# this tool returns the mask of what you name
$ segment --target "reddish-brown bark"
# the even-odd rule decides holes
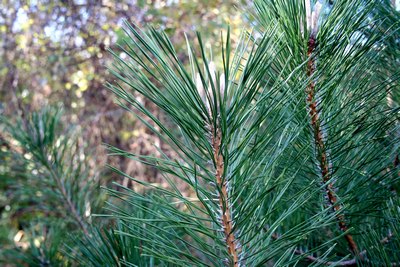
[[[233,266],[238,267],[239,265],[239,259],[237,247],[237,241],[234,236],[233,232],[233,228],[230,208],[229,201],[229,197],[228,192],[227,183],[223,176],[224,170],[224,159],[221,153],[221,133],[219,129],[216,129],[216,131],[212,131],[212,144],[214,152],[214,158],[216,169],[215,175],[217,184],[220,189],[219,201],[219,205],[222,212],[222,224],[228,251],[232,258],[234,263]]]
[[[338,202],[333,183],[329,182],[332,177],[329,168],[329,163],[324,139],[321,127],[320,116],[315,99],[315,82],[311,79],[306,90],[307,97],[306,101],[309,109],[309,114],[314,135],[314,143],[317,151],[317,155],[322,178],[324,183],[328,183],[326,186],[326,191],[327,197],[334,211],[338,213],[337,217],[339,228],[345,233],[348,229],[344,215],[339,211],[343,208]],[[307,76],[310,78],[315,74],[315,60],[313,57],[313,53],[316,47],[316,39],[311,35],[308,42],[308,48],[307,55],[309,59],[307,66]],[[358,254],[358,248],[351,234],[346,233],[345,238],[353,254]]]

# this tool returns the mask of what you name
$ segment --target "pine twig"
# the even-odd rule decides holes
[[[228,251],[232,258],[234,262],[233,267],[239,267],[238,245],[233,232],[233,228],[230,207],[228,199],[228,192],[227,183],[223,176],[224,168],[224,159],[221,153],[221,132],[218,128],[214,131],[211,127],[212,135],[212,143],[214,155],[214,159],[216,168],[215,176],[217,184],[220,187],[219,204],[222,214],[222,223],[225,236],[225,241],[227,245]]]
[[[322,131],[321,126],[320,115],[317,109],[317,104],[315,100],[315,82],[311,79],[306,89],[307,99],[306,99],[309,110],[309,114],[311,121],[311,125],[314,132],[314,142],[317,152],[322,178],[324,183],[329,183],[325,186],[327,197],[335,212],[338,212],[337,219],[340,230],[344,232],[348,231],[348,227],[345,221],[344,215],[340,213],[342,206],[338,202],[334,187],[333,182],[328,182],[332,179],[329,167],[329,163]],[[307,66],[307,75],[310,80],[315,72],[315,61],[312,55],[316,47],[316,39],[312,33],[308,42],[308,48],[307,55],[309,59]],[[344,236],[352,253],[355,255],[359,254],[357,245],[352,236],[352,235],[348,233]]]
[[[49,171],[52,177],[56,182],[57,186],[61,193],[63,199],[64,199],[66,207],[67,207],[72,214],[74,219],[85,235],[85,236],[89,236],[90,235],[86,224],[77,210],[70,197],[58,176],[54,170],[48,162],[47,161],[46,166]]]
[[[359,253],[358,258],[354,258],[349,260],[343,261],[325,261],[318,258],[310,255],[306,255],[305,254],[302,250],[296,249],[294,254],[301,255],[305,255],[305,260],[306,259],[310,261],[315,262],[326,265],[327,266],[357,266],[357,262],[360,261],[370,264],[374,264],[372,262],[365,257],[367,253],[366,249]],[[389,232],[389,235],[384,238],[379,242],[382,244],[387,244],[393,236],[393,234]],[[400,266],[398,263],[390,263],[389,267],[390,266],[395,267]]]
[[[363,261],[368,263],[372,263],[366,258],[365,257],[368,251],[364,250],[358,254],[358,258],[359,259],[355,258],[349,260],[341,261],[326,261],[319,258],[311,255],[307,255],[306,252],[305,252],[300,249],[295,249],[294,253],[298,255],[302,256],[307,260],[311,262],[316,262],[322,265],[329,266],[357,266],[357,261]],[[393,235],[394,234],[390,233],[386,237],[381,240],[380,241],[381,244],[387,244],[393,236]],[[273,233],[272,236],[273,239],[276,240],[280,238],[280,235]],[[391,263],[390,267],[391,266],[395,267],[400,265],[397,263]],[[268,230],[265,226],[263,230]]]

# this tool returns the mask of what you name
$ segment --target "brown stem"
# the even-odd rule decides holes
[[[216,169],[215,175],[217,184],[220,189],[219,201],[219,205],[222,212],[222,224],[225,237],[226,245],[227,243],[228,252],[232,257],[234,262],[233,267],[239,267],[238,247],[237,241],[234,236],[231,215],[230,207],[228,199],[228,192],[226,180],[223,178],[224,166],[224,160],[223,156],[220,151],[221,145],[221,131],[217,128],[215,132],[212,128],[212,144],[214,152],[214,158]]]
[[[298,255],[302,256],[307,260],[312,262],[316,262],[322,265],[329,266],[333,265],[334,266],[357,266],[357,260],[360,260],[365,262],[370,263],[370,261],[364,257],[368,251],[364,250],[358,254],[359,259],[355,258],[349,260],[341,261],[326,261],[314,256],[310,255],[306,255],[306,252],[305,252],[300,249],[295,249],[294,253]],[[389,235],[382,239],[380,241],[381,244],[385,244],[389,243],[391,238],[393,237],[393,233],[389,233]],[[276,240],[280,238],[280,234],[273,233],[272,236],[273,239]],[[390,266],[399,266],[399,264],[395,263],[391,263]],[[268,231],[268,228],[264,227],[264,230]]]
[[[307,97],[306,101],[309,109],[309,114],[314,134],[314,140],[321,173],[324,183],[328,183],[325,188],[328,199],[334,211],[338,213],[336,217],[338,222],[339,227],[344,233],[348,230],[343,213],[339,213],[342,207],[338,202],[333,183],[329,182],[332,178],[331,176],[326,148],[321,127],[320,116],[315,99],[315,83],[312,79],[308,85],[306,91]],[[308,43],[308,48],[307,55],[310,59],[307,65],[307,75],[310,79],[315,72],[315,61],[311,54],[314,52],[316,45],[316,41],[314,36],[310,36]],[[358,248],[351,234],[345,234],[345,238],[353,254],[358,254]]]
[[[305,258],[306,259],[313,262],[317,262],[324,265],[329,266],[333,265],[334,266],[357,266],[357,261],[362,261],[367,263],[372,264],[372,262],[363,256],[366,256],[367,252],[368,251],[364,250],[358,254],[359,258],[354,258],[349,260],[337,262],[333,261],[325,261],[318,258],[310,255],[306,255]],[[393,236],[392,232],[389,235],[381,240],[380,241],[381,244],[387,244]],[[299,255],[303,255],[305,254],[302,250],[296,249],[295,254]],[[399,266],[399,264],[397,263],[391,263],[387,266]]]

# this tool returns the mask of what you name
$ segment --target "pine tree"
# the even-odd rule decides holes
[[[116,61],[110,69],[117,79],[108,85],[121,107],[137,116],[164,144],[156,148],[159,155],[149,156],[138,155],[109,146],[110,156],[122,156],[153,167],[162,173],[164,183],[158,184],[137,179],[111,166],[115,172],[132,180],[135,186],[131,189],[121,185],[106,190],[112,199],[107,203],[108,215],[116,223],[107,227],[87,225],[83,228],[78,220],[70,219],[81,232],[74,245],[69,244],[71,258],[78,265],[89,266],[396,266],[400,264],[399,154],[399,97],[398,92],[399,16],[388,1],[370,0],[338,1],[284,0],[255,0],[253,11],[248,11],[248,20],[254,22],[254,30],[243,32],[238,43],[232,48],[229,31],[221,37],[222,49],[220,59],[212,58],[205,48],[200,33],[195,40],[187,40],[187,60],[180,59],[165,33],[155,29],[142,30],[125,22],[126,38],[117,51],[111,51]],[[160,109],[167,119],[163,120],[146,108],[141,101],[143,97]],[[189,189],[181,192],[182,185]]]
[[[398,177],[398,108],[397,103],[398,67],[398,14],[384,1],[311,1],[259,0],[254,3],[255,11],[250,13],[249,19],[254,19],[254,33],[244,32],[237,47],[232,50],[229,32],[223,41],[222,57],[218,62],[206,53],[200,34],[196,41],[188,40],[188,58],[191,67],[186,68],[165,33],[152,29],[145,32],[126,22],[126,34],[129,38],[119,52],[112,52],[117,60],[111,69],[117,80],[108,86],[115,94],[120,105],[137,116],[175,152],[172,156],[159,149],[160,157],[141,156],[110,146],[111,155],[123,156],[154,167],[163,173],[167,186],[144,182],[114,169],[147,189],[143,192],[121,186],[121,191],[109,190],[109,194],[124,201],[128,208],[110,207],[121,225],[116,234],[136,241],[141,260],[148,258],[147,266],[325,266],[395,266],[400,263]],[[142,105],[135,94],[143,96],[156,105],[171,121],[165,124]],[[193,193],[190,197],[181,193],[176,183],[184,183]],[[122,257],[121,265],[134,266],[136,262]]]

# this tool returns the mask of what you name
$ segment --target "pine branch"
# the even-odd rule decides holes
[[[82,217],[77,210],[74,204],[66,190],[62,182],[51,166],[47,163],[46,166],[50,173],[56,184],[62,195],[62,197],[65,202],[64,204],[71,213],[77,224],[81,229],[86,236],[89,236],[89,232],[86,223]]]
[[[30,163],[34,165],[36,169],[42,169],[44,178],[38,181],[40,186],[44,188],[51,187],[51,192],[56,194],[57,204],[63,205],[67,212],[86,236],[89,236],[88,226],[83,217],[79,211],[79,201],[78,197],[73,190],[80,187],[85,174],[82,170],[82,162],[78,159],[76,154],[78,151],[71,148],[74,143],[70,143],[72,136],[59,137],[62,135],[58,132],[60,125],[59,121],[60,117],[59,110],[54,110],[51,108],[45,108],[41,112],[33,113],[28,118],[24,118],[17,120],[17,126],[6,118],[1,118],[1,122],[6,126],[6,129],[13,138],[19,142],[19,146],[12,150],[17,154],[30,153],[32,156]],[[55,144],[59,141],[59,145]],[[77,181],[76,177],[80,178]],[[76,196],[76,201],[73,200]]]
[[[387,159],[383,160],[388,146],[382,131],[391,127],[386,113],[381,113],[382,98],[380,93],[383,85],[378,74],[370,78],[379,59],[371,47],[379,41],[373,36],[365,42],[357,34],[368,16],[364,3],[336,5],[330,15],[323,13],[327,22],[317,20],[320,7],[311,12],[311,1],[307,15],[300,1],[260,1],[259,10],[269,15],[263,18],[268,30],[251,48],[247,56],[247,44],[235,52],[233,66],[229,62],[229,44],[223,60],[225,79],[219,79],[214,67],[210,65],[200,38],[200,52],[188,45],[190,69],[186,69],[176,56],[174,48],[164,33],[151,29],[148,34],[128,25],[127,32],[130,38],[121,49],[130,57],[126,60],[114,53],[118,61],[112,70],[120,83],[110,86],[124,108],[132,111],[157,135],[165,140],[178,155],[172,159],[159,149],[162,158],[136,155],[121,151],[116,153],[157,168],[167,181],[170,187],[155,185],[119,173],[148,188],[150,197],[126,188],[126,195],[116,191],[114,197],[125,198],[129,206],[151,214],[152,218],[143,218],[113,207],[122,221],[133,225],[125,234],[140,238],[145,253],[163,261],[185,266],[192,264],[198,266],[221,265],[238,266],[244,264],[251,266],[262,266],[272,261],[277,265],[307,260],[316,265],[336,264],[341,267],[367,262],[367,252],[358,253],[358,248],[366,249],[371,261],[384,262],[395,261],[395,256],[387,255],[374,257],[376,238],[360,239],[356,245],[347,222],[351,216],[355,231],[364,232],[367,227],[381,231],[388,228],[381,222],[388,219],[381,211],[388,180],[381,170],[387,167]],[[163,111],[178,129],[164,124],[138,101],[131,91],[139,93]],[[197,197],[194,201],[181,193],[173,181],[175,177],[193,189]],[[320,205],[321,190],[325,192],[330,203],[315,214],[316,206]],[[338,225],[341,235],[315,235],[329,228]],[[345,249],[332,245],[343,236],[347,239]],[[271,234],[280,231],[283,237],[271,243]],[[363,16],[357,17],[348,12],[353,5]],[[318,163],[317,175],[311,170],[310,159]],[[334,262],[338,254],[355,258]],[[268,234],[259,230],[266,224],[272,225]],[[147,229],[155,229],[142,234],[138,230],[145,223]],[[316,33],[322,45],[318,47],[318,59],[316,56]],[[306,34],[305,20],[310,27],[312,39]],[[345,214],[340,194],[349,207]],[[311,123],[312,137],[308,138],[307,128]],[[217,197],[210,191],[217,187]],[[342,178],[336,183],[332,180],[337,176]],[[312,252],[320,258],[305,255]],[[308,252],[293,250],[302,247]],[[362,211],[371,216],[361,217]],[[322,32],[315,30],[321,24]],[[303,41],[309,41],[307,50]],[[321,103],[315,99],[321,95]]]
[[[320,264],[322,264],[326,266],[357,266],[357,262],[361,261],[367,263],[371,264],[374,262],[372,262],[365,257],[367,253],[366,249],[362,251],[358,254],[358,258],[354,258],[350,260],[342,261],[325,261],[317,257],[315,257],[311,255],[306,255],[306,253],[300,249],[296,249],[294,254],[300,255],[304,255],[305,259],[306,259],[312,262],[316,262]],[[380,242],[381,244],[385,244],[389,242],[389,241],[393,236],[393,234],[389,234],[387,237],[383,238]],[[399,266],[399,264],[393,262],[389,264],[391,265],[389,266]]]
[[[363,250],[356,256],[359,258],[354,258],[349,260],[343,261],[336,261],[338,262],[332,261],[325,261],[318,258],[310,255],[306,255],[305,258],[310,261],[315,262],[329,266],[333,265],[334,266],[357,266],[357,262],[362,261],[362,262],[371,263],[371,261],[366,258],[367,250]],[[389,232],[389,235],[381,240],[380,241],[381,244],[387,244],[393,236],[393,234]],[[299,255],[305,255],[305,253],[301,250],[297,249],[296,248],[295,253]],[[391,263],[391,266],[400,266],[396,263]]]
[[[315,83],[312,79],[315,72],[315,58],[312,57],[316,47],[316,41],[315,36],[311,33],[308,43],[308,48],[307,55],[310,59],[307,64],[307,75],[310,81],[306,89],[307,99],[306,99],[309,110],[309,114],[314,135],[314,142],[317,153],[321,175],[324,183],[327,183],[326,190],[327,197],[335,212],[338,212],[337,219],[340,230],[344,232],[348,231],[348,227],[345,221],[344,215],[340,213],[342,206],[338,202],[333,182],[331,181],[332,175],[329,169],[329,162],[321,126],[320,116],[315,98]],[[346,233],[345,237],[350,249],[354,255],[358,254],[358,248],[351,234]]]
[[[307,260],[311,262],[315,262],[327,266],[357,266],[357,262],[359,261],[363,261],[367,263],[372,263],[366,258],[365,257],[367,253],[367,250],[363,250],[363,251],[359,253],[358,258],[354,258],[349,260],[342,261],[344,260],[338,261],[327,261],[315,256],[309,255],[304,251],[300,249],[295,249],[294,253],[297,255],[302,256]],[[386,237],[381,240],[380,241],[381,244],[385,244],[389,243],[391,238],[393,238],[394,234],[390,233]],[[278,240],[280,238],[280,234],[274,233],[273,232],[272,237],[274,240]],[[396,263],[391,263],[391,266],[400,266]],[[267,233],[268,229],[268,228],[264,227],[264,229]]]
[[[238,245],[233,232],[233,228],[230,207],[227,182],[224,176],[224,159],[221,153],[221,132],[219,128],[214,130],[211,126],[212,142],[213,150],[216,169],[215,175],[217,184],[220,190],[219,195],[219,206],[221,210],[222,218],[222,223],[223,229],[225,236],[225,241],[227,245],[228,252],[233,259],[235,267],[239,267]]]

